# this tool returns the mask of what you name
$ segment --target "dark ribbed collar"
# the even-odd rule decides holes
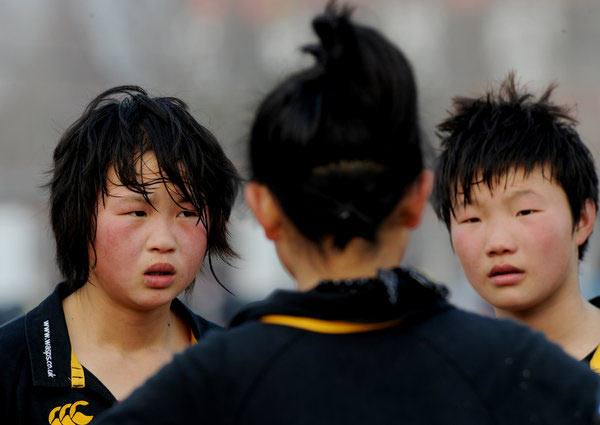
[[[312,290],[304,292],[285,290],[277,290],[263,301],[251,304],[237,314],[231,322],[232,327],[248,321],[257,320],[266,315],[285,315],[303,317],[309,317],[326,320],[339,320],[369,323],[401,318],[406,319],[412,316],[432,313],[448,306],[446,299],[448,291],[444,286],[436,284],[415,271],[402,268],[380,270],[376,278],[332,281],[324,281]]]

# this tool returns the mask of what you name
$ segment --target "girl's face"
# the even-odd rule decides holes
[[[586,240],[593,225],[593,214],[582,213],[579,222],[574,224],[566,193],[557,183],[546,177],[550,172],[537,168],[527,175],[518,170],[490,189],[486,184],[474,184],[472,191],[472,202],[465,206],[459,204],[451,223],[451,237],[454,248],[470,283],[483,298],[495,307],[498,313],[523,311],[556,301],[561,295],[574,293],[578,283],[578,249]]]
[[[137,310],[151,310],[168,304],[191,284],[202,266],[207,244],[207,235],[205,227],[198,219],[198,214],[190,203],[178,198],[176,187],[161,178],[155,154],[150,151],[142,156],[142,181],[154,183],[146,187],[152,206],[141,196],[120,184],[113,169],[108,172],[108,196],[98,201],[97,224],[94,246],[96,254],[89,246],[90,269],[89,282],[96,286],[115,302]]]

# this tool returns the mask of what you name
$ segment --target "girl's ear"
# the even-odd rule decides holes
[[[407,188],[406,194],[400,202],[400,209],[399,209],[401,224],[409,228],[416,228],[420,222],[422,215],[430,195],[433,183],[433,173],[429,170],[423,170],[412,185],[412,187]]]
[[[591,199],[587,199],[580,213],[580,217],[575,228],[575,239],[577,246],[581,246],[588,239],[592,232],[595,224],[596,214],[596,207]]]
[[[266,186],[262,184],[254,182],[249,182],[244,189],[244,194],[247,205],[254,215],[259,223],[264,229],[266,237],[271,240],[276,241],[281,237],[281,229],[283,221],[283,213],[281,208],[272,194]]]

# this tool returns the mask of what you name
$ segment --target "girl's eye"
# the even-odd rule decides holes
[[[527,209],[529,210],[522,210],[517,213],[517,216],[524,216],[532,214],[535,211],[531,209]]]
[[[127,214],[135,217],[142,217],[146,216],[146,212],[144,211],[138,210],[140,211],[132,211]]]
[[[480,219],[476,217],[473,217],[463,220],[463,223],[475,223],[480,221]]]
[[[193,210],[184,210],[179,213],[178,216],[187,217],[192,217],[197,218],[198,216],[197,212]]]

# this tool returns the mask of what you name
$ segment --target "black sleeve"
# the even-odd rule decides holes
[[[561,424],[591,424],[597,412],[600,378],[590,370],[587,364],[577,361],[569,356],[558,346],[549,342],[540,334],[532,333],[516,353],[513,364],[508,360],[505,368],[507,383],[512,387],[498,403],[490,400],[500,424],[525,423]]]
[[[598,404],[600,378],[590,370],[589,366],[570,357],[557,345],[547,340],[543,335],[513,321],[479,317],[459,310],[454,310],[433,318],[424,326],[419,329],[419,335],[446,357],[449,367],[454,367],[465,382],[469,383],[484,409],[488,410],[494,423],[499,425],[530,424],[580,425],[592,423]]]

